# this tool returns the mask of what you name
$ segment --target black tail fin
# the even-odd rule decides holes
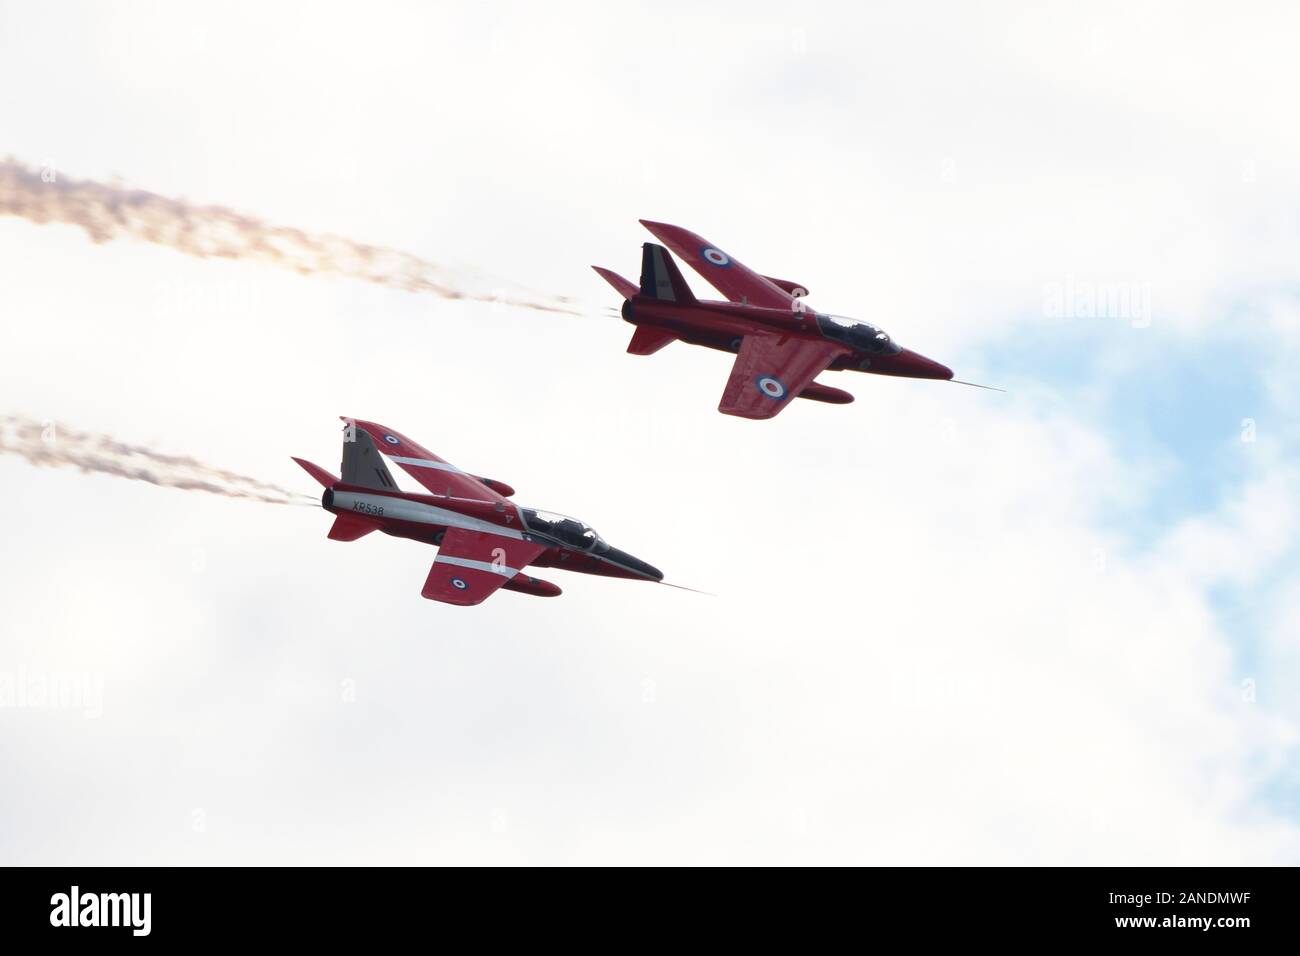
[[[387,467],[382,455],[367,432],[350,423],[345,427],[341,471],[341,480],[345,484],[380,490],[397,490],[397,485]]]
[[[643,248],[643,258],[640,285],[640,293],[643,297],[686,304],[695,303],[696,299],[668,251],[664,247],[651,243],[644,243]]]

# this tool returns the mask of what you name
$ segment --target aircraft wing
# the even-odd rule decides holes
[[[725,414],[754,419],[767,419],[775,416],[841,354],[847,351],[833,342],[824,342],[773,333],[754,333],[744,336],[718,410]]]
[[[768,308],[793,309],[794,297],[769,279],[747,267],[695,233],[674,225],[644,220],[639,221],[679,258],[688,264],[728,300]]]
[[[507,500],[482,480],[459,469],[398,432],[376,423],[345,418],[344,420],[365,431],[384,455],[401,467],[432,494],[494,502]],[[513,492],[508,486],[492,482],[507,491]]]
[[[546,549],[545,545],[523,540],[459,528],[448,528],[421,593],[425,598],[455,605],[466,606],[479,604],[510,580]]]

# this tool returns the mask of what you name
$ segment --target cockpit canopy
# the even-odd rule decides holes
[[[544,536],[574,550],[601,553],[609,550],[610,546],[589,525],[576,519],[558,514],[523,507],[522,512],[525,525],[528,531]]]
[[[884,331],[868,323],[846,317],[822,313],[815,313],[819,329],[824,337],[841,343],[859,351],[877,354],[897,354],[902,350]]]

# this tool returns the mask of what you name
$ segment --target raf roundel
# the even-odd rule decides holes
[[[765,376],[756,377],[755,384],[759,391],[765,396],[772,399],[777,400],[783,399],[787,393],[787,388],[780,380],[772,376]]]
[[[459,590],[465,590],[468,586],[466,582],[461,578],[453,577],[450,582],[452,586]]]
[[[715,248],[707,246],[701,249],[701,254],[706,261],[715,266],[724,268],[730,265],[731,261],[727,255],[721,251]]]
[[[392,445],[396,445],[400,444],[400,440],[395,437],[391,435],[385,435],[384,440],[388,443]]]

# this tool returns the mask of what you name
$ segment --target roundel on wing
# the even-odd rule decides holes
[[[385,435],[384,440],[388,443],[392,445],[396,445],[400,444],[400,440],[395,437],[391,435]]]
[[[706,246],[701,249],[701,256],[709,263],[715,266],[722,268],[728,267],[731,263],[730,258],[720,250],[710,246]]]
[[[453,577],[450,582],[452,586],[459,590],[466,590],[468,586],[466,582],[462,579],[457,577]]]
[[[755,384],[759,391],[766,397],[775,400],[781,400],[787,395],[787,389],[784,383],[774,376],[765,375],[755,378]]]

